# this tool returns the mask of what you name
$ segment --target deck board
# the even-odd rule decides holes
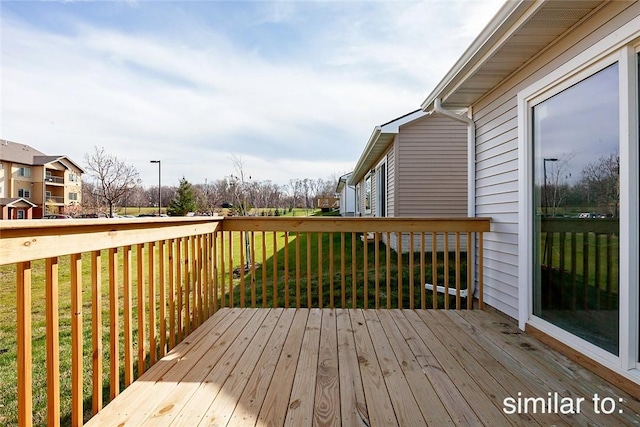
[[[640,402],[522,332],[501,315],[488,311],[454,311],[318,309],[235,309],[220,310],[89,421],[89,425],[213,425],[222,426],[307,425],[330,426],[436,425],[631,425],[640,423]],[[555,390],[563,396],[587,398],[580,414],[549,414],[545,413],[508,415],[503,412],[503,398],[518,396],[544,397]],[[618,412],[608,415],[595,413],[591,399],[595,393],[616,399]]]

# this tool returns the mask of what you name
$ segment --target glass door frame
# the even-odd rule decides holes
[[[518,93],[517,97],[518,105],[519,235],[518,239],[520,264],[519,271],[519,326],[523,329],[528,324],[568,345],[568,346],[618,372],[636,379],[640,376],[639,349],[640,293],[638,289],[638,219],[639,215],[637,203],[639,174],[638,157],[638,115],[640,111],[638,100],[638,38],[637,23],[621,27],[619,34],[612,34],[563,64]],[[615,356],[584,340],[538,317],[533,314],[533,252],[534,248],[533,219],[533,187],[532,106],[585,79],[615,62],[619,63],[620,140],[619,144],[620,162],[620,232],[619,249],[620,253],[619,278],[620,311],[619,356]]]

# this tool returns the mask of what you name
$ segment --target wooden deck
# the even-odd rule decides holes
[[[640,402],[521,332],[510,321],[498,314],[486,311],[470,311],[282,309],[221,309],[89,422],[99,426],[162,425],[302,426],[315,425],[370,426],[389,425],[416,426],[423,425],[634,425],[640,422]],[[538,397],[548,401],[550,394],[552,407],[529,406],[529,413],[508,415],[504,413],[504,399]],[[601,398],[612,398],[616,406],[612,414],[595,413],[593,399],[596,394]],[[577,414],[555,414],[571,402],[575,402],[584,397]],[[553,392],[567,399],[564,406],[553,407]]]

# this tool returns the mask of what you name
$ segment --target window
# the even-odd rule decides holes
[[[16,218],[19,219],[25,219],[25,211],[23,210],[17,210],[17,214]]]
[[[18,170],[18,176],[23,177],[31,177],[31,171],[29,167],[20,167]]]
[[[552,93],[531,104],[533,155],[533,314],[615,355],[619,355],[619,275],[620,157],[619,64],[615,63],[594,73],[560,92]]]
[[[371,183],[372,177],[370,173],[365,179],[364,198],[365,213],[371,213],[371,200],[372,190]]]
[[[26,198],[30,198],[30,190],[28,189],[18,189],[18,197]]]
[[[73,201],[77,201],[78,199],[78,193],[72,192],[70,192],[69,195],[69,199]]]
[[[380,163],[376,169],[376,216],[381,217],[386,217],[387,213],[386,212],[387,184],[386,161],[386,156],[384,161]]]
[[[76,182],[78,181],[78,177],[75,173],[71,172],[70,174],[69,172],[69,181],[72,182]]]

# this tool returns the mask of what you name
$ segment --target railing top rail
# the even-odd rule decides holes
[[[207,233],[215,231],[224,217],[173,217],[167,218],[112,219],[27,220],[23,221],[11,220],[0,221],[0,265],[34,260],[105,249]]]
[[[486,232],[490,231],[490,218],[481,217],[475,218],[462,217],[446,218],[349,218],[327,217],[289,217],[271,218],[249,217],[231,217],[225,219],[222,225],[222,230],[231,231],[261,231],[306,232]]]

